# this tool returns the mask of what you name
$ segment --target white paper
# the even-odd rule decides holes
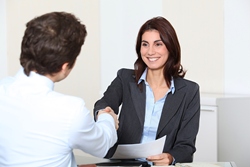
[[[141,158],[145,158],[149,156],[160,154],[162,153],[165,142],[166,136],[164,136],[156,140],[145,143],[135,144],[124,144],[118,145],[117,149],[112,158],[113,159],[130,159]]]

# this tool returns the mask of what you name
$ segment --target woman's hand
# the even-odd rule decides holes
[[[96,167],[96,165],[94,164],[89,164],[85,165],[77,165],[77,167]]]
[[[116,131],[119,127],[119,122],[118,117],[114,112],[111,107],[106,107],[105,109],[99,110],[97,117],[97,119],[99,115],[104,113],[108,113],[113,117],[115,124]]]
[[[163,153],[161,154],[147,157],[147,160],[153,162],[154,165],[157,166],[166,166],[172,164],[173,160],[173,158],[171,154],[167,153]]]

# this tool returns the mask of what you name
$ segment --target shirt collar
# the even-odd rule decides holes
[[[143,81],[146,82],[146,77],[148,69],[149,68],[146,68],[138,81],[138,85],[139,84]],[[170,83],[170,88],[169,92],[170,92],[170,90],[173,95],[175,91],[174,81],[172,76]]]
[[[33,83],[37,85],[46,85],[46,87],[50,88],[52,91],[54,88],[54,82],[45,76],[39,74],[35,72],[31,71],[29,76],[28,76],[24,73],[24,69],[22,68],[21,68],[16,75],[16,77],[18,77],[19,79],[19,77],[25,80],[28,79]]]

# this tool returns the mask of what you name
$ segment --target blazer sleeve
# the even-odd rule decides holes
[[[95,113],[95,112],[108,106],[112,108],[117,115],[119,111],[119,108],[122,102],[123,92],[123,81],[122,74],[124,70],[123,69],[119,69],[121,70],[118,70],[116,78],[114,79],[108,87],[106,91],[104,93],[102,98],[95,103],[94,108],[94,115]]]
[[[186,92],[186,97],[183,101],[183,103],[180,107],[179,110],[183,110],[182,114],[180,121],[179,128],[176,136],[176,140],[173,142],[174,144],[173,148],[168,152],[175,157],[176,162],[192,162],[193,160],[193,155],[196,150],[195,144],[196,138],[197,132],[198,134],[200,115],[200,97],[199,88],[198,84],[194,83],[192,83],[187,87]]]
[[[128,86],[127,85],[128,79],[129,76],[130,80],[132,75],[133,77],[134,71],[130,69],[119,69],[115,78],[108,87],[104,93],[102,98],[95,103],[93,112],[95,113],[95,112],[108,106],[112,108],[117,115],[119,112],[119,108],[122,103],[123,99],[123,95],[124,87]]]
[[[95,103],[94,108],[94,113],[98,110],[102,109],[108,106],[112,108],[116,114],[119,114],[120,110],[125,106],[121,107],[121,106],[124,102],[124,101],[128,100],[129,88],[131,82],[135,83],[134,72],[134,70],[130,69],[122,69],[118,70],[117,75],[115,78],[107,88],[107,89],[104,93],[102,98]],[[106,158],[111,158],[115,151],[117,147],[119,140],[121,136],[120,135],[125,133],[124,129],[122,127],[121,115],[120,114],[119,119],[120,123],[119,128],[117,131],[118,137],[118,141],[108,152],[105,157]],[[126,107],[130,107],[132,105],[126,105]],[[125,125],[123,125],[127,127],[125,129],[129,128]]]

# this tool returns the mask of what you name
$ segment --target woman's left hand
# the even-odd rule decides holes
[[[94,164],[88,164],[84,165],[77,165],[77,167],[96,167],[96,165]]]
[[[166,166],[172,164],[173,160],[173,158],[171,154],[167,153],[163,153],[161,154],[147,157],[147,160],[153,162],[154,165],[157,166]]]

